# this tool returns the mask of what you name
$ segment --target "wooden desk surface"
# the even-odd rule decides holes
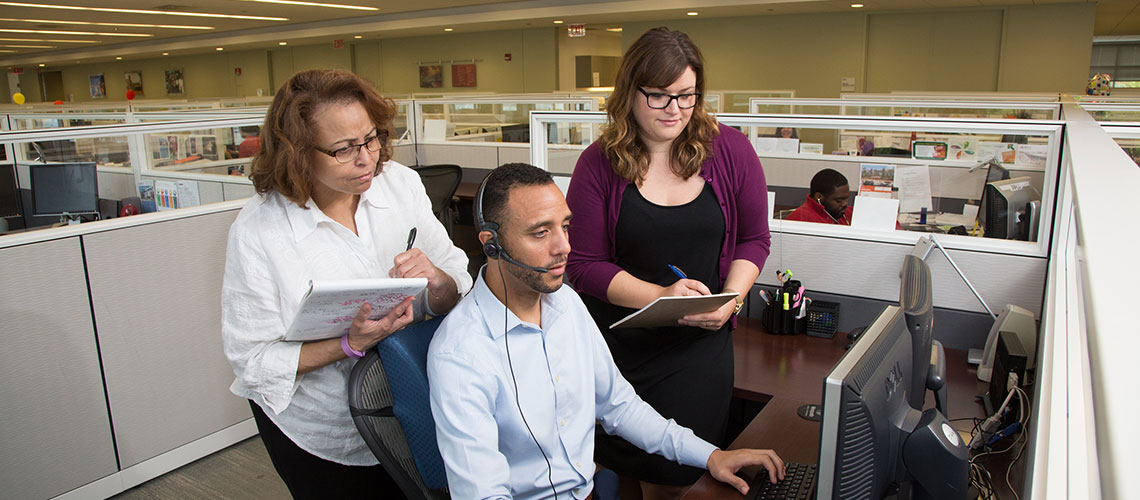
[[[455,195],[457,197],[461,200],[468,201],[473,201],[480,184],[475,182],[461,182],[457,188]]]

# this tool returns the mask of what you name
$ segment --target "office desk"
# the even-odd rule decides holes
[[[457,188],[455,195],[460,201],[473,201],[480,183],[474,182],[461,182]]]
[[[821,402],[823,379],[845,352],[846,334],[839,333],[832,339],[821,339],[804,335],[778,336],[765,333],[758,318],[740,318],[737,329],[733,333],[735,360],[735,396],[765,402],[765,407],[728,448],[767,448],[775,450],[785,461],[816,463],[818,456],[819,423],[800,418],[795,409],[804,404]],[[986,391],[989,386],[976,380],[976,368],[967,364],[965,351],[947,350],[948,418],[983,417],[984,408],[975,396]],[[714,479],[706,473],[682,498],[691,500],[706,499],[743,498],[737,491]],[[747,480],[757,475],[757,468],[746,468],[739,473]],[[928,395],[927,406],[933,406],[933,397]],[[1015,467],[1015,484],[1019,478]]]

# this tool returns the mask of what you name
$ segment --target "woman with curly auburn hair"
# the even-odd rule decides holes
[[[390,160],[389,140],[395,105],[357,75],[341,70],[309,70],[295,74],[277,92],[261,129],[260,150],[254,158],[250,178],[258,194],[241,209],[229,232],[222,288],[222,331],[224,351],[236,375],[230,391],[249,400],[257,426],[273,464],[294,498],[404,498],[400,489],[379,464],[359,434],[348,410],[348,377],[356,360],[386,336],[427,314],[447,313],[471,284],[465,253],[454,246],[433,210],[417,172]],[[284,336],[312,280],[335,280],[390,277],[427,279],[427,290],[401,303],[389,315],[372,321],[370,304],[363,303],[342,337],[308,342],[288,341]],[[410,249],[409,232],[419,235]]]
[[[660,412],[713,444],[723,444],[733,385],[732,323],[769,253],[766,183],[759,160],[747,138],[735,129],[719,125],[704,107],[705,76],[701,54],[686,34],[663,27],[650,30],[633,43],[624,55],[607,108],[609,121],[600,138],[580,155],[566,197],[573,215],[567,276],[582,296],[607,341],[617,365],[642,398]],[[645,498],[676,498],[704,471],[679,465],[643,452],[624,440],[598,432],[595,459],[604,466],[641,480]],[[714,311],[686,316],[674,327],[609,330],[610,324],[662,296],[709,294],[715,292],[736,292],[739,298]]]

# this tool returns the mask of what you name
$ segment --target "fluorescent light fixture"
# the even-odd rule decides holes
[[[226,14],[191,12],[181,12],[152,10],[97,7],[88,7],[68,5],[48,4],[42,4],[0,1],[0,5],[15,7],[41,8],[63,10],[90,11],[135,14],[165,15],[178,16],[255,20],[274,21],[288,21],[288,18],[279,17],[251,16],[232,14]]]
[[[62,39],[49,39],[27,38],[0,38],[0,41],[23,42],[41,42],[64,43],[100,43],[99,41],[93,40],[84,40]]]
[[[695,16],[699,15],[699,13],[695,11],[692,11],[685,13],[689,16]]]
[[[444,28],[443,31],[448,32],[452,32],[453,30],[453,28]]]
[[[15,53],[18,51],[12,50],[0,49],[0,53]]]
[[[121,60],[124,58],[121,56],[117,56],[116,55],[115,60]]]
[[[169,54],[168,52],[164,52],[160,54],[163,56],[168,56]]]
[[[361,35],[356,35],[352,38],[357,39],[361,39],[364,37]]]
[[[614,86],[608,86],[606,87],[587,87],[586,90],[592,92],[611,92],[614,90]]]
[[[553,23],[556,24],[563,24],[563,21],[561,20],[554,20]]]
[[[854,3],[850,5],[850,7],[855,8],[863,8],[864,6],[864,4],[860,3]]]
[[[333,4],[301,1],[297,0],[237,0],[239,1],[263,3],[283,4],[305,6],[344,9],[357,10],[376,11],[380,9],[375,7],[339,4]]]
[[[606,28],[607,33],[608,32],[612,32],[619,33],[623,31],[623,28],[617,27],[619,28]]]
[[[222,51],[225,49],[222,47],[216,47],[215,50],[218,51]]]
[[[0,47],[9,48],[55,48],[55,45],[30,45],[8,44],[4,44],[0,46]]]
[[[33,19],[0,18],[0,21],[9,22],[24,22],[40,24],[56,24],[79,25],[111,26],[120,27],[158,28],[177,29],[206,30],[216,29],[211,26],[168,25],[152,24],[126,23],[92,22]]]
[[[47,65],[44,63],[40,63],[39,62],[38,67],[44,67]]]
[[[0,32],[9,33],[53,34],[64,35],[110,36],[121,37],[153,37],[153,34],[133,33],[116,33],[96,32],[74,31],[33,30],[15,29],[0,28]]]
[[[287,42],[283,41],[282,42],[278,42],[278,45],[281,46],[286,46],[287,44]]]

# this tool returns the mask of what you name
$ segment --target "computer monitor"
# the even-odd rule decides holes
[[[904,264],[903,286],[900,295],[902,306],[887,306],[829,374],[823,384],[823,416],[820,439],[817,499],[878,499],[896,495],[900,500],[935,498],[940,499],[966,499],[969,481],[968,448],[939,409],[921,410],[922,404],[914,405],[914,394],[920,402],[926,392],[926,373],[930,365],[930,337],[932,333],[929,271],[922,260],[909,255]],[[916,363],[926,368],[916,369]]]
[[[0,165],[0,217],[13,217],[21,215],[20,202],[20,195],[16,175],[16,167],[13,163],[8,165]]]
[[[98,193],[96,164],[91,161],[82,163],[38,164],[29,166],[32,201],[34,215],[43,216],[90,213],[98,213]]]
[[[987,184],[992,182],[1010,179],[1010,174],[1008,169],[1001,165],[996,157],[988,162],[988,167],[986,181]]]
[[[1015,239],[1025,241],[1036,241],[1040,216],[1040,194],[1032,184],[1030,177],[1024,176],[986,183],[984,190],[980,210],[985,237],[1005,239]]]

